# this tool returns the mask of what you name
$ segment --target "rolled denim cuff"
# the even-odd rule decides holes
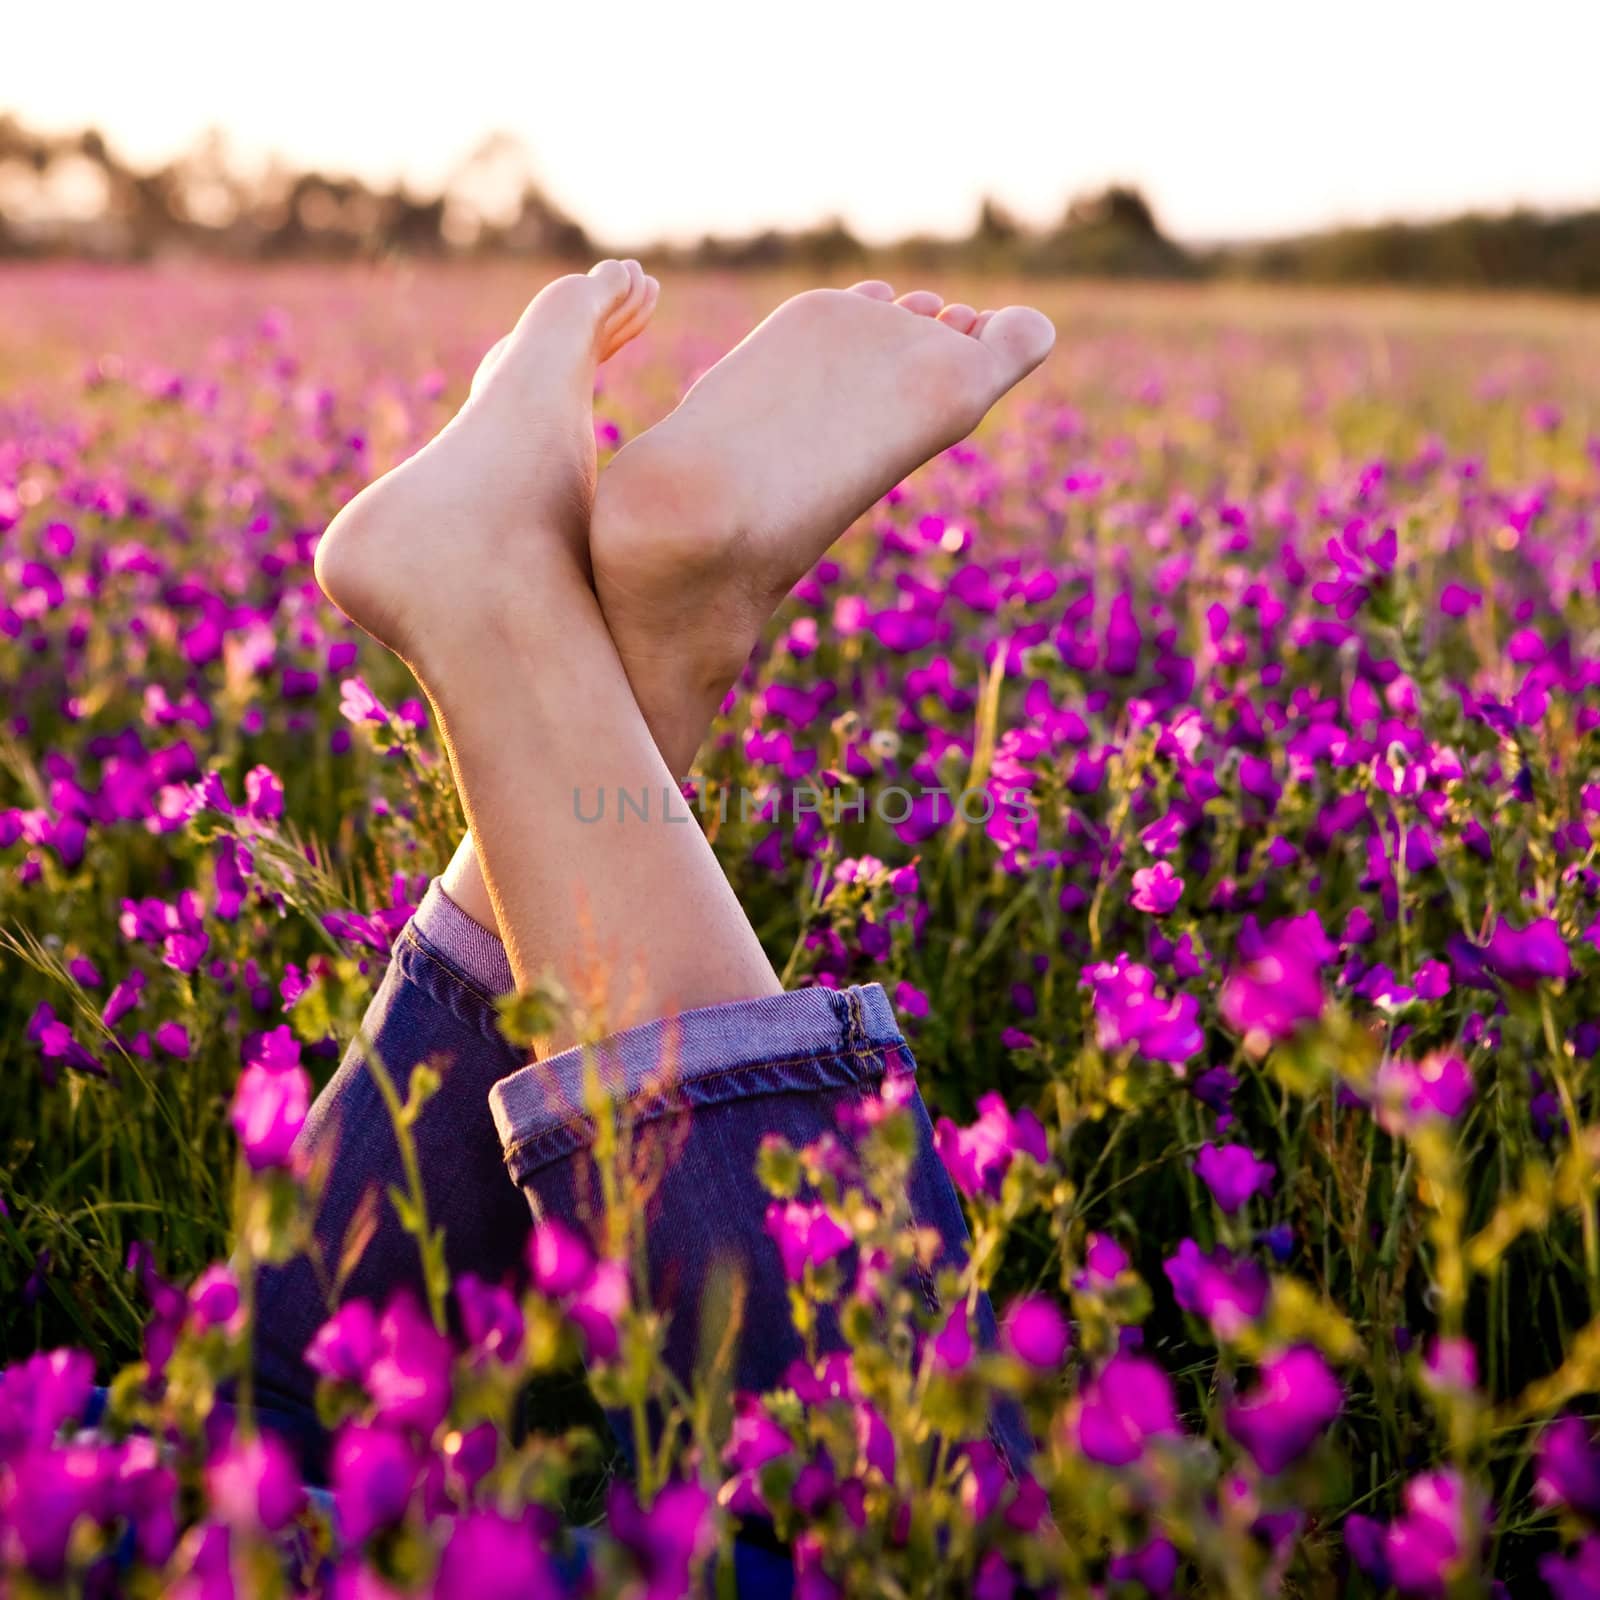
[[[506,948],[495,932],[483,927],[448,896],[437,878],[431,882],[409,925],[412,931],[435,954],[443,958],[486,994],[495,998],[513,992],[515,984]]]
[[[594,1070],[607,1097],[617,1104],[630,1104],[645,1118],[755,1095],[864,1085],[891,1073],[914,1073],[914,1064],[886,993],[878,983],[841,990],[809,988],[685,1012],[615,1034],[590,1049],[580,1046],[528,1066],[496,1083],[489,1099],[511,1176],[520,1184],[539,1168],[590,1143],[593,1125],[585,1108],[587,1075]]]

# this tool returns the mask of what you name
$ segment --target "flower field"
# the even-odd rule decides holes
[[[764,1152],[773,1256],[803,1328],[830,1302],[846,1338],[769,1396],[673,1391],[656,1360],[661,1318],[639,1302],[626,1195],[595,1238],[546,1223],[517,1282],[443,1284],[433,1304],[345,1305],[313,1347],[335,1441],[331,1493],[306,1494],[282,1445],[252,1425],[247,1374],[252,1266],[301,1248],[314,1181],[288,1155],[308,1102],[355,1032],[390,945],[460,833],[453,792],[415,685],[320,597],[310,565],[318,534],[350,494],[434,433],[537,281],[511,269],[16,269],[0,277],[0,1465],[0,1587],[19,1593],[459,1595],[730,1593],[740,1521],[770,1523],[794,1555],[796,1594],[1600,1596],[1600,602],[1600,313],[1576,304],[1168,291],[1047,290],[1057,352],[981,430],[889,495],[795,591],[718,720],[700,765],[705,786],[759,797],[705,826],[787,984],[883,983],[897,1005],[975,1245],[929,1308],[905,1211],[910,1122],[891,1094],[824,1148]],[[795,284],[669,278],[653,330],[603,371],[595,421],[603,463]],[[522,1389],[581,1358],[604,1405],[671,1420],[630,1481],[595,1439],[522,1426]],[[1016,1480],[983,1435],[990,1397],[1018,1402],[1040,1446]],[[981,1288],[995,1299],[1001,1341],[985,1350],[967,1315]],[[992,305],[996,287],[939,286]]]

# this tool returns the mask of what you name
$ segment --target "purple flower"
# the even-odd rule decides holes
[[[179,1059],[186,1059],[190,1056],[191,1044],[187,1029],[182,1024],[175,1021],[169,1021],[158,1025],[154,1032],[154,1041],[159,1048]]]
[[[1473,1492],[1452,1469],[1421,1474],[1407,1483],[1403,1491],[1403,1514],[1389,1525],[1384,1541],[1384,1554],[1391,1582],[1406,1595],[1443,1596],[1453,1578],[1474,1554],[1468,1546],[1469,1520],[1483,1524],[1485,1509]]]
[[[965,1195],[997,1197],[1015,1158],[1023,1154],[1043,1167],[1051,1157],[1043,1125],[1027,1107],[1014,1115],[999,1095],[992,1093],[978,1096],[978,1119],[962,1129],[947,1117],[941,1117],[933,1141],[957,1188]]]
[[[1573,976],[1574,970],[1569,949],[1553,918],[1540,918],[1519,931],[1502,915],[1483,953],[1484,963],[1497,976],[1516,988],[1529,988],[1546,979],[1565,979]]]
[[[367,1368],[363,1382],[375,1405],[377,1420],[390,1426],[414,1428],[426,1438],[444,1418],[450,1402],[452,1353],[449,1341],[434,1326],[407,1291],[396,1295],[378,1322],[378,1352]]]
[[[1074,1278],[1073,1287],[1079,1292],[1102,1293],[1114,1287],[1123,1273],[1130,1269],[1130,1261],[1125,1249],[1108,1235],[1096,1232],[1090,1234],[1086,1244],[1084,1269]]]
[[[1545,1431],[1539,1443],[1535,1489],[1536,1496],[1543,1504],[1565,1506],[1592,1520],[1600,1519],[1600,1455],[1583,1420],[1569,1414],[1554,1421]]]
[[[924,1019],[929,1015],[930,1007],[928,997],[923,991],[906,981],[902,981],[896,985],[894,997],[895,1006],[899,1012],[916,1019]]]
[[[1218,1246],[1207,1255],[1192,1238],[1181,1241],[1177,1253],[1163,1264],[1179,1307],[1208,1321],[1219,1338],[1229,1341],[1238,1337],[1258,1319],[1265,1308],[1269,1286],[1264,1268],[1250,1259],[1236,1259],[1226,1248]]]
[[[246,774],[244,784],[246,797],[245,812],[252,819],[262,822],[275,821],[282,817],[284,810],[284,792],[282,782],[272,770],[264,765],[257,765]]]
[[[1193,1164],[1195,1171],[1211,1192],[1220,1209],[1228,1215],[1236,1214],[1255,1195],[1269,1190],[1276,1171],[1275,1165],[1257,1157],[1247,1147],[1240,1145],[1218,1146],[1209,1142],[1203,1145]]]
[[[1454,1121],[1470,1102],[1474,1087],[1471,1070],[1459,1056],[1444,1051],[1432,1053],[1418,1063],[1392,1057],[1381,1065],[1373,1083],[1377,1121],[1389,1132],[1397,1135],[1408,1132],[1431,1120]]]
[[[642,1600],[671,1600],[692,1590],[694,1577],[716,1545],[716,1525],[711,1497],[697,1482],[672,1482],[660,1490],[648,1510],[640,1507],[631,1486],[620,1481],[614,1483],[607,1499],[608,1526],[620,1545],[630,1553],[642,1585],[628,1589]]]
[[[516,1520],[488,1510],[475,1510],[457,1520],[445,1545],[430,1591],[435,1600],[552,1600],[567,1593],[547,1556],[533,1513]]]
[[[833,1218],[824,1205],[791,1200],[769,1204],[765,1219],[767,1232],[778,1246],[786,1279],[794,1283],[802,1280],[807,1266],[821,1266],[847,1249],[852,1242],[850,1234]]]
[[[230,1111],[230,1119],[251,1169],[257,1171],[286,1165],[309,1110],[310,1088],[308,1075],[298,1066],[280,1072],[257,1063],[243,1069],[237,1084]]]
[[[116,1454],[92,1443],[78,1443],[60,1448],[32,1448],[16,1458],[0,1476],[0,1519],[25,1565],[36,1577],[51,1583],[61,1578],[65,1572],[69,1539],[79,1519],[104,1524],[111,1514]]]
[[[344,1425],[335,1440],[331,1458],[332,1487],[342,1536],[350,1545],[359,1545],[374,1532],[401,1521],[422,1473],[423,1459],[409,1437],[396,1430],[379,1425],[352,1422]]]
[[[1423,1361],[1422,1380],[1427,1387],[1440,1394],[1470,1395],[1476,1388],[1479,1378],[1477,1354],[1474,1345],[1465,1338],[1435,1338],[1430,1344]]]
[[[346,1303],[319,1329],[305,1352],[306,1363],[314,1371],[336,1382],[362,1385],[379,1349],[378,1318],[373,1306],[363,1299]]]
[[[1180,1562],[1176,1548],[1166,1538],[1156,1537],[1135,1551],[1111,1558],[1108,1574],[1115,1584],[1138,1584],[1148,1595],[1161,1596],[1171,1594]]]
[[[222,1448],[213,1453],[205,1469],[206,1490],[213,1515],[238,1531],[277,1532],[297,1514],[305,1497],[293,1457],[287,1447],[273,1434],[264,1432],[248,1439],[235,1432]]]
[[[1130,902],[1134,909],[1158,916],[1164,916],[1175,908],[1183,894],[1184,882],[1165,861],[1159,861],[1152,867],[1136,870],[1133,875]]]
[[[241,1304],[239,1286],[231,1266],[226,1263],[217,1263],[203,1270],[190,1287],[188,1298],[190,1323],[198,1329],[225,1328],[234,1331]]]
[[[1068,1347],[1069,1332],[1066,1320],[1055,1303],[1044,1295],[1032,1295],[1014,1302],[1008,1311],[1001,1330],[1005,1346],[1025,1365],[1040,1371],[1054,1370],[1059,1367]]]
[[[1097,1041],[1102,1049],[1116,1051],[1133,1045],[1143,1057],[1173,1065],[1182,1076],[1182,1066],[1203,1047],[1198,1001],[1187,993],[1165,998],[1158,993],[1154,973],[1122,953],[1112,963],[1101,963],[1085,970],[1084,977],[1093,994]]]
[[[969,1365],[973,1357],[975,1349],[965,1300],[960,1298],[952,1308],[934,1342],[936,1360],[941,1369],[947,1371],[962,1371]]]
[[[535,1286],[542,1294],[558,1299],[574,1293],[587,1279],[592,1269],[593,1257],[584,1242],[558,1221],[552,1219],[538,1224],[530,1238],[528,1248],[529,1264]]]
[[[108,998],[102,1013],[102,1019],[108,1028],[114,1028],[139,1002],[147,982],[144,972],[136,968],[131,970],[116,986]]]
[[[1284,920],[1249,938],[1241,934],[1240,960],[1224,981],[1218,1007],[1225,1020],[1258,1055],[1272,1043],[1288,1038],[1303,1024],[1320,1017],[1324,1002],[1320,967],[1336,953],[1313,912],[1304,917]]]
[[[360,676],[353,676],[340,681],[341,699],[339,708],[342,715],[352,723],[371,722],[381,724],[388,722],[388,713]]]
[[[1342,1408],[1343,1391],[1321,1356],[1313,1349],[1302,1345],[1261,1363],[1257,1385],[1228,1410],[1227,1426],[1265,1474],[1279,1474],[1305,1453]]]
[[[57,1349],[28,1357],[0,1372],[0,1459],[24,1447],[49,1445],[64,1425],[82,1422],[94,1382],[94,1361],[85,1353],[69,1349]]]
[[[1539,1565],[1540,1576],[1548,1587],[1554,1600],[1596,1600],[1600,1595],[1600,1537],[1590,1535],[1584,1539],[1569,1558],[1554,1554],[1541,1557]]]
[[[629,1288],[627,1271],[621,1262],[609,1259],[597,1261],[587,1280],[567,1304],[566,1310],[569,1319],[582,1335],[586,1354],[591,1361],[614,1360],[620,1347],[620,1324],[629,1307]]]
[[[477,1355],[512,1365],[520,1358],[525,1329],[522,1312],[515,1296],[503,1287],[487,1283],[470,1273],[465,1273],[456,1281],[455,1290],[464,1334]]]
[[[1160,1367],[1140,1356],[1116,1355],[1085,1387],[1077,1406],[1077,1434],[1080,1451],[1089,1459],[1110,1466],[1128,1466],[1139,1459],[1149,1438],[1177,1435],[1180,1431],[1170,1381]]]

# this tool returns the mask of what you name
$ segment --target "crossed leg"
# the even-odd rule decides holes
[[[873,279],[846,291],[814,290],[787,301],[698,382],[671,416],[626,446],[599,481],[589,541],[594,587],[640,714],[673,778],[686,776],[717,708],[779,602],[852,521],[925,459],[969,433],[993,403],[1046,357],[1055,337],[1049,321],[1029,307],[980,312],[918,290],[897,299],[890,285]],[[444,889],[470,916],[492,928],[496,912],[469,834],[444,874]],[[498,346],[485,367],[492,372],[504,348]]]
[[[687,770],[711,716],[777,602],[857,514],[934,451],[964,435],[994,400],[1043,358],[1053,335],[1045,319],[1020,308],[985,317],[919,293],[895,302],[886,284],[805,294],[786,304],[694,388],[672,417],[626,448],[602,481],[597,505],[590,405],[595,366],[646,323],[656,290],[635,263],[608,263],[543,290],[481,372],[462,414],[422,452],[363,493],[338,518],[317,551],[318,579],[343,610],[410,663],[436,707],[472,829],[444,886],[483,927],[504,929],[508,973],[524,985],[548,972],[579,993],[596,943],[628,975],[634,1002],[650,1018],[743,1000],[741,1046],[801,1038],[829,1048],[849,1033],[851,1062],[881,1074],[904,1048],[882,996],[778,995],[774,974],[697,826],[596,830],[574,814],[574,788],[662,792]],[[415,1127],[432,1221],[444,1224],[451,1269],[497,1278],[519,1258],[528,1212],[505,1179],[486,1097],[517,1068],[486,1004],[414,940],[402,943],[368,1025],[391,1072],[439,1052],[451,1058],[449,1082]],[[753,1154],[774,1113],[751,1106],[698,1117],[722,1143],[709,1172],[679,1171],[673,1226],[652,1230],[652,1291],[666,1304],[694,1307],[698,1295],[681,1274],[686,1226],[722,1226],[740,1236],[746,1279],[772,1278]],[[325,1254],[336,1255],[363,1194],[396,1177],[396,1157],[366,1060],[354,1049],[307,1122],[303,1154],[332,1173],[316,1226]],[[309,1272],[291,1265],[262,1283],[262,1369],[286,1409],[305,1410],[309,1381],[299,1357],[320,1317]],[[345,1292],[381,1300],[417,1279],[415,1252],[385,1216]],[[923,1154],[914,1183],[918,1211],[958,1250],[965,1232],[918,1099]],[[763,1388],[785,1351],[783,1285],[770,1283],[742,1386]],[[582,1180],[573,1161],[517,1175],[536,1205],[569,1215]],[[838,1078],[807,1099],[797,1143],[830,1125]],[[683,1314],[672,1337],[692,1341],[692,1315]],[[668,1354],[688,1371],[688,1345]]]

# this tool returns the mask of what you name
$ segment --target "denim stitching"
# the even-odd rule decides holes
[[[494,1006],[496,998],[463,974],[441,956],[408,924],[403,933],[408,944],[448,976],[455,983],[481,1001],[490,1009]]]
[[[505,1046],[508,1042],[499,1027],[493,999],[474,985],[429,948],[408,928],[404,936],[408,948],[400,953],[401,957],[413,953],[427,961],[430,967],[448,982],[452,998],[464,1001],[469,1015],[463,1017],[453,1004],[450,1009],[462,1020],[475,1027],[486,1040]],[[408,982],[420,983],[421,975],[403,971],[402,975]]]
[[[823,1060],[842,1060],[838,1049],[824,1049],[790,1057],[742,1063],[698,1074],[682,1082],[695,1084],[723,1079],[738,1074],[807,1064]],[[590,1120],[587,1114],[580,1114],[550,1125],[505,1146],[505,1158],[507,1162],[530,1145],[555,1134],[579,1129]],[[645,1085],[614,1101],[615,1106],[625,1107],[650,1094],[651,1086]],[[641,1124],[656,1120],[683,1108],[670,1105],[641,1120]],[[811,1093],[824,1086],[799,1085],[792,1089],[770,1091],[774,1093]],[[885,1044],[866,1051],[870,1057],[899,1047],[895,1044]],[[851,1087],[859,1087],[859,1079],[852,1079]],[[897,1069],[903,1076],[911,1069]],[[888,1075],[886,1066],[878,1076]],[[710,1107],[690,1107],[691,1111]]]

